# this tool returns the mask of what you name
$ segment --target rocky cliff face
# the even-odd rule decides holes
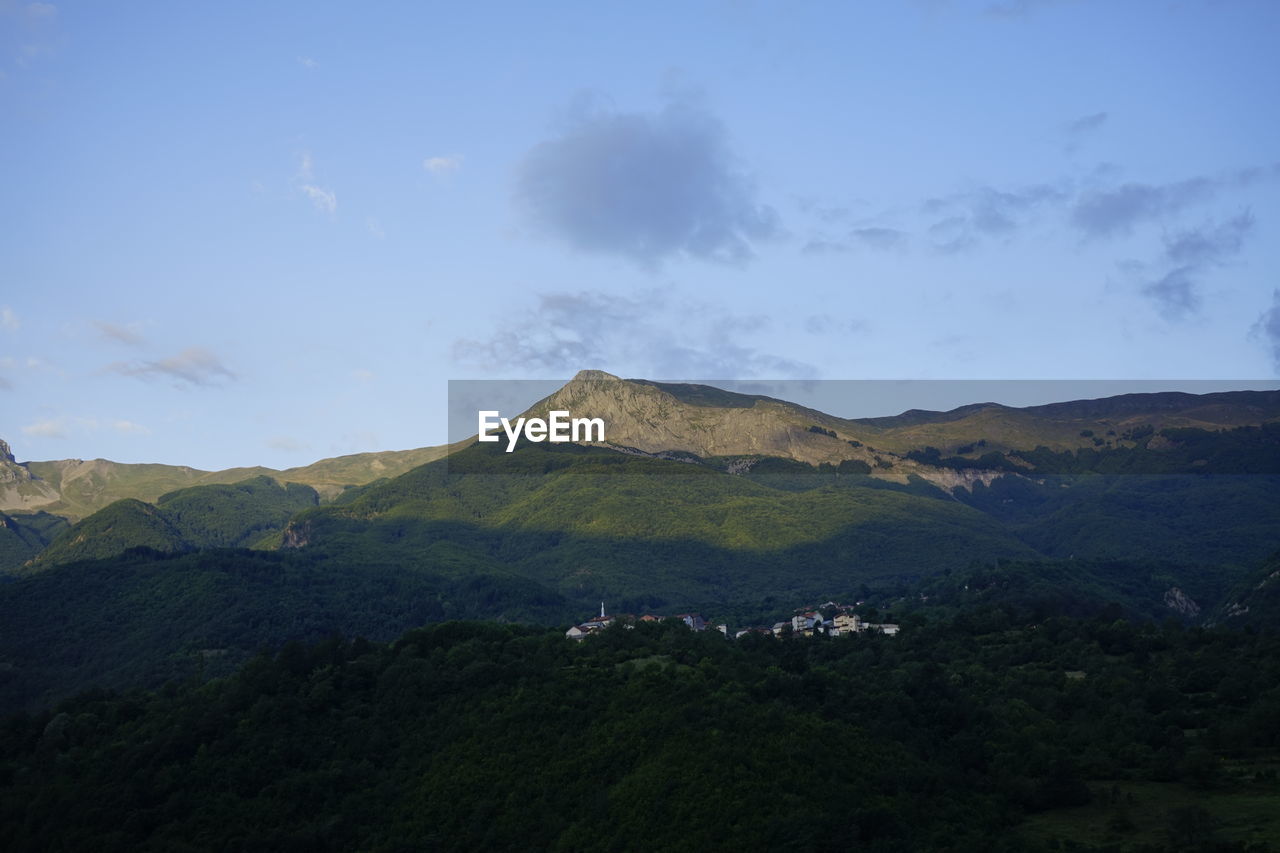
[[[1200,613],[1201,607],[1178,587],[1172,587],[1163,595],[1163,600],[1166,607],[1183,616],[1190,618],[1196,618]]]
[[[58,492],[56,488],[36,477],[23,465],[17,463],[9,445],[4,440],[0,440],[0,510],[20,510],[33,509],[50,504],[58,499]]]

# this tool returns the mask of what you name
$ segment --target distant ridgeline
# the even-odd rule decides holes
[[[200,472],[168,466],[122,466],[102,460],[18,463],[4,446],[0,469],[0,698],[11,707],[35,707],[89,684],[154,684],[168,677],[229,672],[255,650],[334,631],[385,640],[428,620],[476,618],[569,625],[604,599],[624,613],[700,613],[731,632],[777,624],[802,602],[863,600],[863,623],[906,623],[911,612],[954,615],[979,607],[1024,615],[1099,615],[1271,629],[1269,557],[1280,547],[1280,392],[1136,395],[1018,409],[983,403],[943,413],[914,411],[892,418],[848,420],[768,397],[737,394],[706,386],[651,383],[589,371],[523,413],[527,420],[560,410],[604,422],[604,443],[484,442],[327,460],[290,472]]]

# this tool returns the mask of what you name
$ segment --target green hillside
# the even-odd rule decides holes
[[[364,453],[320,460],[312,464],[280,471],[258,466],[206,471],[186,466],[120,463],[102,459],[88,460],[73,459],[16,463],[4,442],[0,441],[0,509],[39,509],[77,521],[114,502],[128,498],[153,503],[163,495],[176,490],[199,485],[233,484],[261,476],[313,486],[324,499],[331,499],[350,486],[366,484],[382,478],[394,476],[447,454],[448,447],[428,447],[411,450]]]
[[[456,578],[394,564],[362,564],[359,569],[302,552],[269,553],[218,549],[172,555],[136,548],[108,559],[83,561],[0,581],[0,715],[23,708],[40,708],[94,685],[115,688],[156,687],[168,680],[225,675],[262,648],[275,649],[291,641],[316,641],[335,632],[386,641],[411,627],[442,620],[464,618],[551,623],[570,620],[577,612],[552,592],[500,569]]]
[[[779,488],[696,464],[637,457],[571,445],[531,445],[509,454],[479,444],[368,490],[351,501],[302,513],[292,521],[283,538],[288,546],[312,548],[344,561],[389,561],[469,570],[478,565],[504,565],[585,604],[603,597],[630,606],[710,607],[770,595],[822,595],[880,577],[927,574],[980,558],[1034,556],[1035,552],[1003,531],[997,521],[952,499],[923,497],[903,490],[864,486],[867,477],[825,478],[806,489]]]
[[[154,505],[131,499],[117,501],[64,531],[33,561],[32,568],[44,568],[71,561],[109,557],[136,546],[169,553],[215,547],[247,547],[269,533],[281,529],[293,514],[318,503],[318,495],[311,487],[293,483],[283,486],[265,475],[234,484],[195,486],[162,495]]]
[[[67,521],[62,517],[43,512],[29,513],[14,512],[10,514],[0,513],[0,575],[17,569],[44,549],[57,535],[68,527]]]
[[[693,633],[680,624],[617,626],[577,644],[555,629],[457,622],[413,630],[386,646],[336,637],[256,657],[227,678],[120,696],[95,692],[0,727],[0,846],[12,850],[549,850],[808,850],[849,846],[886,853],[945,850],[991,853],[1210,851],[1262,853],[1280,844],[1280,649],[1274,636],[1054,618],[1032,623],[961,618],[907,627],[900,635],[727,641],[716,632]]]

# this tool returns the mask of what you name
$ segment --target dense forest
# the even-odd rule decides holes
[[[948,621],[918,618],[897,637],[791,638],[748,636],[736,641],[671,623],[616,627],[576,644],[556,630],[485,623],[445,623],[410,631],[388,646],[335,637],[258,656],[230,677],[143,693],[86,693],[40,714],[8,718],[0,732],[0,845],[6,849],[167,850],[677,849],[1054,850],[1266,850],[1279,849],[1280,637],[1097,618],[1021,622],[1009,607],[976,607]]]

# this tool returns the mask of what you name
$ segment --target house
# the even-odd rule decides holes
[[[566,633],[567,638],[578,640],[584,639],[588,634],[600,631],[611,625],[616,621],[614,616],[606,615],[604,602],[602,600],[600,614],[579,625],[571,627]]]
[[[838,631],[838,635],[843,635],[855,633],[862,630],[862,621],[858,615],[850,613],[838,613],[832,621],[834,629]]]
[[[682,620],[692,631],[702,631],[706,629],[706,623],[700,615],[696,614],[678,614],[675,618]]]

